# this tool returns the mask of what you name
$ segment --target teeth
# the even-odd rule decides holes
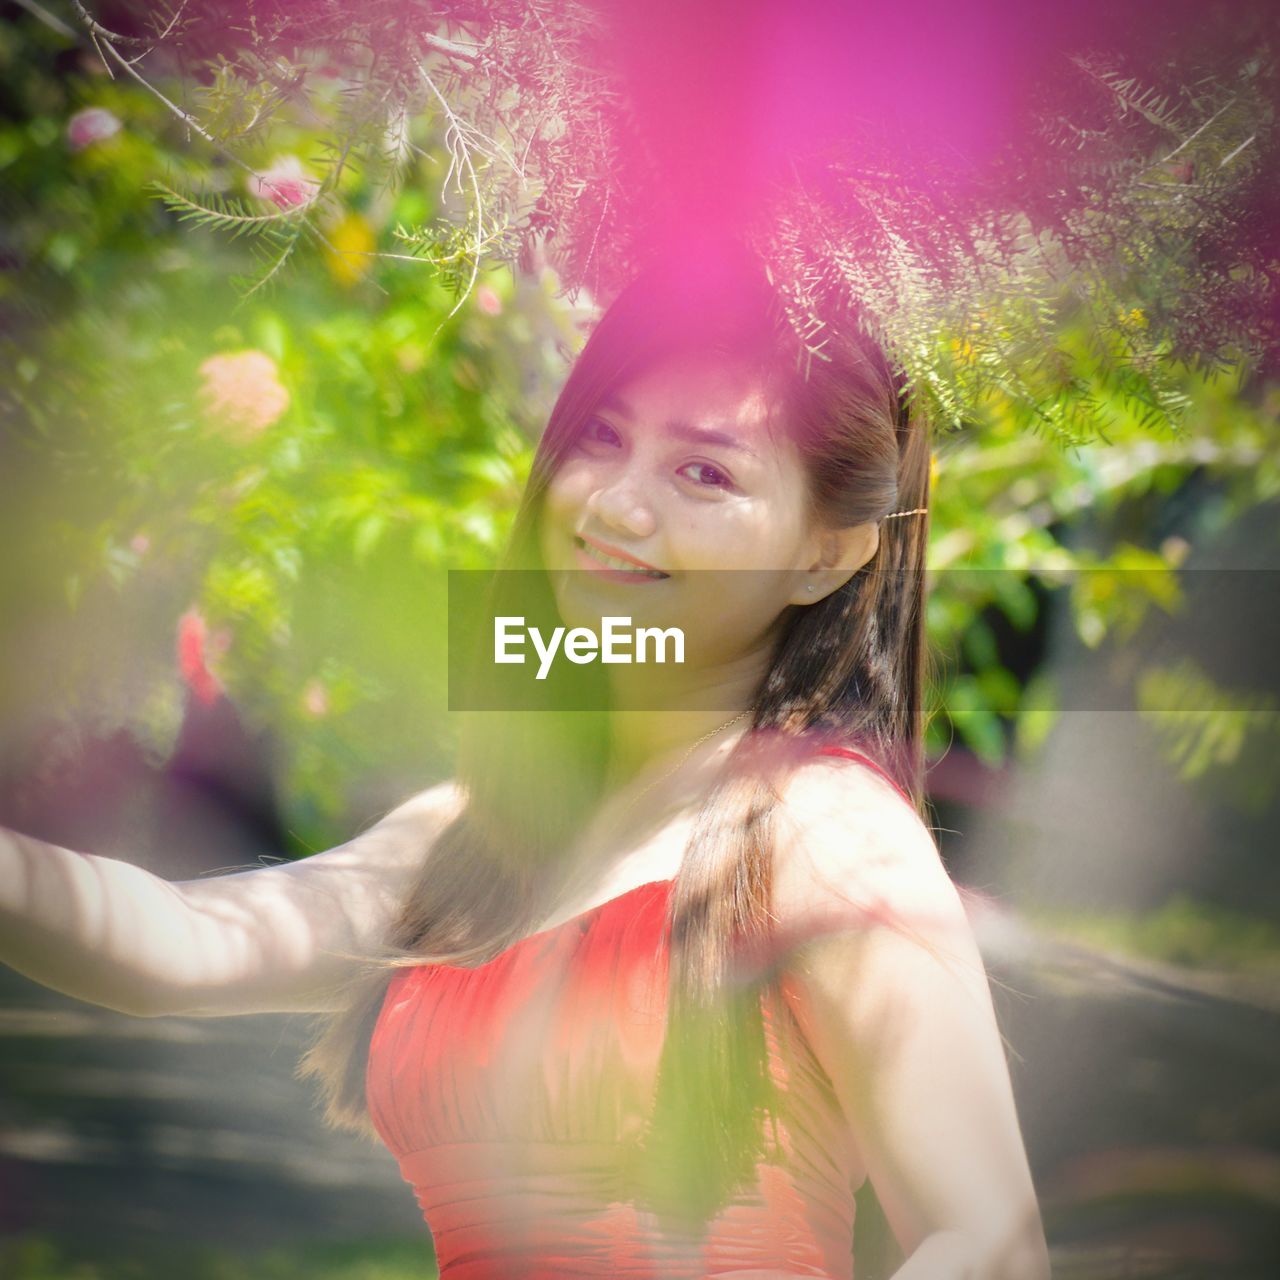
[[[578,545],[589,555],[604,566],[619,570],[653,578],[661,578],[667,576],[660,571],[644,569],[640,568],[628,561],[604,554],[583,540],[579,540]]]

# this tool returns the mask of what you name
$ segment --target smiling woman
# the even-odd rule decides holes
[[[408,804],[351,844],[293,865],[179,886],[23,838],[0,842],[5,959],[41,981],[139,1013],[320,1010],[326,1017],[300,1070],[322,1084],[330,1121],[375,1136],[394,1154],[432,1229],[442,1278],[852,1276],[855,1192],[870,1180],[906,1258],[899,1280],[1038,1280],[1047,1274],[1044,1242],[987,983],[960,901],[921,817],[921,700],[929,442],[892,368],[850,315],[831,325],[823,359],[807,365],[773,288],[750,251],[732,244],[692,265],[643,272],[609,307],[571,371],[542,438],[490,601],[495,618],[528,617],[563,636],[621,617],[686,636],[684,662],[591,664],[600,697],[589,709],[566,711],[556,682],[542,681],[532,711],[466,714],[455,781]]]
[[[738,297],[737,334],[715,337],[713,316],[702,310],[706,331],[686,334],[676,325],[667,345],[608,392],[564,441],[563,458],[548,481],[538,543],[561,616],[594,626],[610,598],[597,579],[659,583],[630,604],[651,625],[680,628],[691,646],[687,681],[668,671],[657,685],[651,673],[617,673],[612,682],[616,705],[632,708],[722,707],[727,712],[747,705],[750,686],[759,679],[792,607],[814,602],[822,575],[853,573],[873,556],[879,528],[871,519],[840,527],[812,521],[813,499],[793,415],[783,398],[774,337],[766,332],[750,334],[743,317],[762,320],[761,309],[731,291],[721,305]],[[614,572],[597,573],[602,559]]]

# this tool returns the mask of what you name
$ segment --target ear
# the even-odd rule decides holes
[[[867,522],[839,529],[824,529],[814,534],[813,560],[809,568],[798,575],[796,589],[787,602],[802,605],[816,603],[843,585],[876,554],[879,541],[879,522]]]

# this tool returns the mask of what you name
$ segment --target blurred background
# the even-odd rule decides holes
[[[546,252],[480,269],[469,287],[395,245],[395,232],[457,215],[445,190],[449,120],[436,112],[405,118],[396,182],[351,166],[285,264],[240,224],[306,206],[321,188],[323,140],[347,88],[340,65],[311,67],[320,91],[250,144],[253,173],[231,168],[152,91],[191,89],[176,65],[147,88],[98,52],[74,5],[0,4],[0,541],[0,823],[77,850],[125,858],[175,880],[304,855],[339,844],[451,769],[445,642],[445,571],[490,565],[507,532],[540,429],[599,306],[588,287],[571,293]],[[937,437],[932,495],[930,797],[943,856],[966,895],[987,962],[1058,1277],[1270,1277],[1280,1273],[1280,882],[1276,861],[1280,612],[1280,383],[1244,357],[1170,374],[1186,404],[1179,430],[1157,429],[1121,387],[1089,386],[1107,431],[1074,447],[1027,427],[1016,403],[990,394]],[[307,1029],[296,1018],[130,1019],[65,999],[0,971],[0,1274],[22,1280],[149,1276],[405,1279],[432,1275],[429,1238],[387,1152],[324,1131],[307,1090],[290,1078]],[[859,1201],[858,1277],[887,1278],[897,1261],[871,1194]],[[172,192],[194,188],[220,195],[222,218],[196,216]],[[1088,374],[1088,333],[1063,322],[1059,341]],[[955,366],[977,358],[962,331],[940,336]],[[1136,306],[1125,321],[1139,335],[1149,318]]]

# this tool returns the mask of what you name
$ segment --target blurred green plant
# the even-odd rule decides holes
[[[340,1242],[278,1246],[251,1256],[229,1250],[169,1243],[150,1252],[81,1246],[70,1248],[41,1235],[27,1235],[0,1241],[0,1272],[10,1280],[152,1280],[178,1274],[189,1280],[432,1280],[437,1272],[422,1241]]]
[[[1175,617],[1184,607],[1183,568],[1195,547],[1181,535],[1153,537],[1150,513],[1195,477],[1216,492],[1204,538],[1280,496],[1280,395],[1259,385],[1242,364],[1227,372],[1181,371],[1179,392],[1187,401],[1186,429],[1152,432],[1137,408],[1101,385],[1092,390],[1108,422],[1107,439],[1065,450],[1046,437],[1021,431],[1015,406],[1001,393],[988,395],[970,425],[940,439],[932,497],[931,592],[927,625],[938,664],[937,713],[931,725],[931,748],[940,752],[956,735],[992,766],[1034,751],[1052,726],[1059,700],[1050,673],[1039,670],[1030,680],[1015,680],[1004,667],[991,623],[998,617],[1016,633],[1030,632],[1053,596],[1062,597],[1079,639],[1089,648],[1130,646],[1153,616]],[[1201,697],[1182,720],[1185,731],[1216,736],[1215,781],[1239,760],[1241,741],[1215,725],[1231,708]],[[1128,681],[1135,708],[1149,712],[1170,692],[1140,660]],[[1176,762],[1186,751],[1167,742]]]
[[[1079,912],[1057,911],[1039,907],[1028,910],[1030,920],[1062,937],[1115,952],[1172,964],[1220,972],[1276,971],[1280,966],[1280,929],[1270,920],[1195,899],[1179,892],[1151,911]]]
[[[769,267],[807,356],[821,360],[827,321],[853,305],[904,366],[916,397],[938,422],[959,427],[992,390],[1022,428],[1076,444],[1106,433],[1097,387],[1153,425],[1177,423],[1187,406],[1175,376],[1179,359],[1226,365],[1240,354],[1272,349],[1273,253],[1265,230],[1267,177],[1277,144],[1272,26],[1250,8],[1236,14],[1236,42],[1204,38],[1163,49],[1163,32],[1140,30],[1137,47],[1104,53],[1058,48],[1044,102],[1023,102],[1008,123],[1017,144],[985,162],[929,154],[928,142],[896,132],[889,111],[830,134],[814,119],[762,168],[760,191],[717,213],[721,225],[733,220]],[[107,70],[143,88],[214,154],[219,182],[162,182],[164,200],[184,218],[257,240],[262,256],[252,289],[271,279],[307,239],[336,253],[329,227],[351,177],[396,190],[418,157],[433,153],[444,171],[438,208],[395,224],[401,252],[430,261],[462,304],[487,262],[514,264],[541,245],[571,288],[589,284],[605,300],[633,273],[665,183],[667,140],[649,136],[617,44],[626,38],[607,5],[494,0],[483,6],[445,0],[423,12],[392,3],[281,4],[273,0],[194,0],[174,11],[116,0],[107,23],[92,2],[69,1]],[[692,110],[680,126],[695,132],[715,126]],[[1135,58],[1158,79],[1150,83],[1131,69]],[[232,183],[269,209],[231,195]],[[306,134],[309,170],[295,153]],[[708,48],[704,71],[720,69]]]
[[[1136,690],[1139,711],[1160,740],[1166,758],[1173,764],[1182,780],[1192,783],[1208,780],[1220,794],[1224,786],[1239,808],[1261,815],[1274,798],[1275,765],[1260,771],[1233,768],[1241,759],[1250,758],[1272,763],[1280,758],[1280,705],[1274,695],[1260,691],[1225,688],[1213,680],[1196,661],[1185,657],[1172,664],[1152,664],[1138,675]]]
[[[0,31],[0,66],[18,107],[0,127],[0,169],[10,196],[5,234],[10,269],[0,274],[0,350],[8,367],[4,524],[13,549],[5,610],[13,618],[65,618],[51,629],[74,633],[60,668],[35,675],[44,652],[5,655],[2,698],[15,722],[36,713],[64,721],[71,737],[127,726],[159,761],[174,744],[184,695],[172,654],[172,622],[194,605],[214,642],[204,657],[245,718],[279,742],[285,792],[315,819],[301,824],[300,848],[326,836],[357,774],[449,759],[442,621],[445,568],[490,564],[507,531],[540,432],[571,353],[581,342],[581,310],[556,299],[555,273],[486,272],[462,312],[427,266],[338,251],[372,244],[398,222],[426,216],[435,182],[430,155],[414,155],[415,174],[394,194],[348,170],[327,239],[299,249],[287,287],[240,297],[233,280],[253,267],[247,244],[183,222],[147,192],[160,172],[212,182],[211,159],[161,104],[134,82],[109,78],[93,55],[30,17]],[[125,673],[104,632],[129,616],[158,620],[168,649],[136,636]]]

